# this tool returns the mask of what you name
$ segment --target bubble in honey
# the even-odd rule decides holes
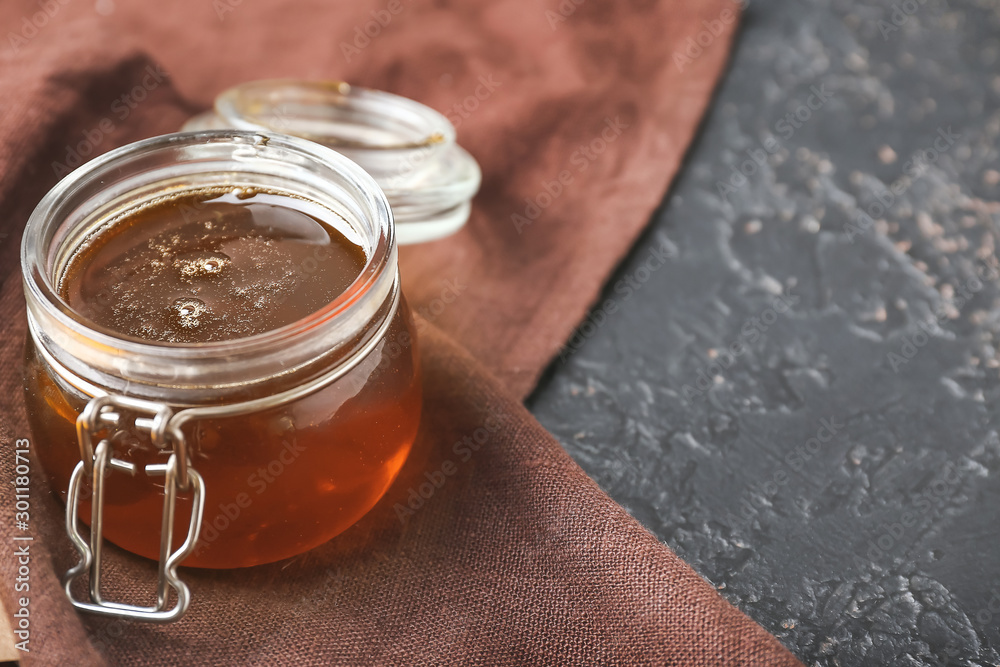
[[[248,187],[237,187],[232,190],[230,194],[231,194],[240,200],[245,200],[254,197],[258,192],[256,188]]]
[[[180,326],[186,329],[197,328],[200,323],[199,317],[207,311],[206,304],[200,299],[193,297],[182,297],[177,299],[171,304],[170,308],[176,319],[176,323]]]
[[[214,276],[219,275],[230,266],[231,260],[226,254],[219,252],[197,252],[178,256],[174,259],[173,263],[182,278],[193,278]]]

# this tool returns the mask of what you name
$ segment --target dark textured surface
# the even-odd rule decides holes
[[[1000,3],[932,0],[845,2],[778,1],[752,4],[714,108],[664,209],[606,290],[607,305],[595,310],[528,403],[540,420],[607,491],[723,593],[811,665],[1000,665],[1000,438],[998,434],[1000,305],[994,246],[1000,223],[1000,40]],[[752,151],[781,149],[723,199],[718,186]],[[812,86],[833,94],[798,127],[777,123],[807,102]],[[948,132],[959,135],[934,159],[914,167],[907,162]],[[673,257],[660,269],[642,269],[655,249],[665,247]],[[779,295],[793,307],[779,314]]]

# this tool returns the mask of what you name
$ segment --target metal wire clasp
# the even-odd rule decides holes
[[[67,572],[63,581],[66,594],[77,609],[101,615],[158,623],[172,622],[185,614],[190,602],[190,590],[177,577],[176,566],[193,551],[199,535],[204,505],[204,487],[202,478],[191,466],[183,433],[173,423],[175,416],[170,408],[164,404],[119,396],[106,395],[92,398],[76,421],[81,457],[72,474],[69,485],[66,512],[66,531],[81,556],[80,562]],[[103,536],[103,509],[106,474],[111,468],[135,475],[136,465],[113,457],[113,440],[105,437],[93,448],[92,436],[102,430],[126,428],[124,412],[136,415],[133,422],[135,429],[148,432],[154,447],[173,450],[166,464],[153,464],[145,466],[147,476],[165,476],[156,606],[144,607],[103,600],[101,593],[101,560]],[[192,490],[192,511],[187,537],[177,551],[171,552],[177,491]],[[89,545],[81,536],[78,523],[78,509],[82,479],[85,474],[92,475],[93,487],[91,528]],[[79,576],[89,571],[89,602],[74,599],[71,585]],[[177,604],[168,609],[171,588],[177,593]]]

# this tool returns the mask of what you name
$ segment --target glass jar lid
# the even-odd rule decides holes
[[[220,93],[215,101],[214,110],[195,116],[184,125],[184,130],[235,129],[256,131],[268,130],[305,138],[334,149],[354,161],[373,176],[386,195],[393,213],[399,244],[409,244],[429,241],[454,233],[467,222],[471,209],[471,200],[480,187],[481,172],[476,160],[455,142],[455,129],[444,115],[411,99],[382,91],[357,87],[341,82],[288,80],[255,81],[241,84]]]

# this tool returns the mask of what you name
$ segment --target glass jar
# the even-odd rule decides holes
[[[68,530],[82,560],[68,575],[66,589],[72,600],[71,581],[89,570],[90,602],[73,601],[79,608],[104,614],[163,621],[179,617],[187,603],[187,588],[175,578],[177,564],[225,569],[267,563],[299,554],[342,532],[373,507],[391,484],[408,455],[417,430],[422,400],[413,320],[401,294],[392,216],[384,195],[370,175],[336,152],[308,141],[284,135],[225,130],[167,135],[128,145],[89,162],[65,178],[43,199],[27,222],[21,251],[28,317],[25,381],[27,411],[38,457],[53,486],[66,501]],[[98,326],[71,310],[56,288],[75,250],[139,206],[167,194],[220,186],[261,189],[311,200],[345,222],[367,254],[365,268],[347,290],[327,306],[300,321],[250,337],[196,344],[164,343],[132,338]],[[128,550],[160,561],[159,599],[155,608],[103,603],[99,592],[101,536]],[[79,535],[78,519],[92,524],[89,544]],[[170,588],[175,589],[179,603],[169,610]]]

